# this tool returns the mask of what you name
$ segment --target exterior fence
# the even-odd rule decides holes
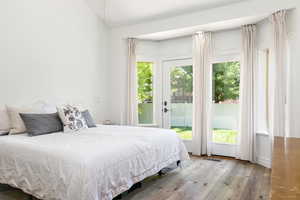
[[[213,111],[212,109],[213,115],[212,122],[213,128],[222,129],[228,129],[237,130],[238,126],[239,110],[239,104],[213,104]],[[192,127],[192,103],[175,103],[171,105],[171,126],[180,127]],[[147,104],[139,104],[139,111],[143,111],[139,113],[139,119],[140,123],[144,123],[147,124],[152,123],[153,113],[153,105],[149,103]]]

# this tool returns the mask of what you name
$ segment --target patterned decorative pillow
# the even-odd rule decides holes
[[[66,106],[58,107],[57,109],[60,117],[64,125],[64,132],[74,132],[79,130],[88,128],[86,121],[82,115],[81,111],[77,107],[69,105],[64,105]]]

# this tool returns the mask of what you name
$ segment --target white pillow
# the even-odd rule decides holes
[[[47,113],[56,113],[57,111],[57,106],[53,104],[45,103],[43,106],[43,110]]]
[[[10,121],[7,111],[6,106],[0,106],[0,131],[9,131],[11,127],[10,125]]]
[[[42,109],[37,108],[23,107],[19,107],[7,106],[7,112],[10,120],[11,128],[9,134],[18,134],[26,132],[26,128],[24,123],[20,116],[20,113],[44,113]]]
[[[58,113],[63,123],[64,127],[64,132],[74,132],[79,130],[88,128],[86,121],[82,115],[82,114],[79,108],[74,106],[68,105],[63,105],[65,106],[57,107],[57,109]]]

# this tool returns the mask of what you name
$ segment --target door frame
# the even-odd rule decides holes
[[[161,111],[162,119],[162,127],[168,129],[170,129],[170,112],[165,113],[163,110],[165,106],[164,105],[164,101],[168,102],[167,108],[170,110],[170,108],[169,106],[171,101],[170,90],[170,70],[172,67],[181,66],[186,66],[190,65],[193,66],[193,63],[192,58],[185,58],[181,59],[178,59],[163,61],[162,68],[163,68],[162,73],[162,82],[162,107]]]
[[[171,128],[168,126],[171,124],[166,123],[168,119],[169,121],[170,119],[170,113],[169,111],[168,116],[163,116],[165,115],[163,111],[164,106],[163,105],[164,101],[167,99],[168,102],[170,102],[170,94],[168,98],[168,96],[166,92],[164,92],[168,90],[170,93],[170,82],[168,82],[170,77],[168,72],[172,66],[176,66],[176,65],[180,66],[191,65],[193,66],[193,62],[192,57],[186,56],[188,57],[184,57],[176,58],[162,60],[161,65],[162,70],[161,77],[162,88],[161,92],[161,112],[162,128],[167,128],[167,129]],[[188,152],[192,152],[192,140],[188,140],[182,139],[182,140],[186,147]],[[168,77],[167,75],[168,73]]]

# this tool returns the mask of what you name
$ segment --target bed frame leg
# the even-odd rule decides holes
[[[167,173],[168,171],[170,171],[170,170],[164,170],[163,169],[158,172],[158,174],[159,176],[162,176]],[[181,164],[181,161],[179,160],[176,162],[177,167],[180,167]],[[172,169],[171,170],[172,170]]]
[[[136,182],[136,188],[142,188],[142,182],[138,182],[137,184]]]
[[[133,191],[142,187],[142,182],[137,182],[139,183],[135,183],[128,191],[129,193]]]
[[[158,173],[159,176],[162,176],[164,174],[161,169]]]
[[[112,200],[117,200],[122,199],[122,194],[119,195]]]

